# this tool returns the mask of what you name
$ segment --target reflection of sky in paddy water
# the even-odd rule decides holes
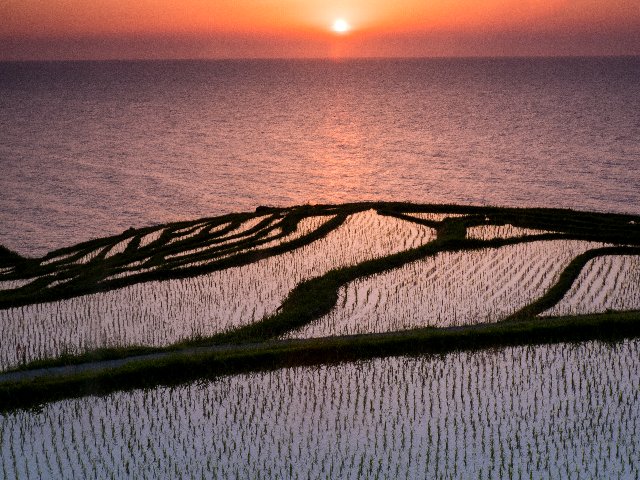
[[[0,64],[0,243],[30,255],[137,226],[253,209],[258,205],[375,200],[561,207],[640,213],[639,173],[640,65],[636,59],[503,60],[271,61],[45,64]],[[636,340],[615,344],[590,343],[501,349],[428,358],[401,358],[228,377],[170,389],[160,388],[48,404],[39,411],[0,414],[0,477],[13,478],[208,476],[258,478],[370,477],[635,478],[639,477],[640,357]],[[99,346],[136,343],[159,345],[244,324],[274,311],[297,282],[327,270],[415,246],[432,239],[432,230],[386,218],[387,227],[368,221],[337,239],[238,269],[187,280],[145,284],[60,302],[4,311],[0,366],[18,364],[17,346],[29,338],[28,359]],[[391,273],[392,292],[383,275],[346,285],[336,312],[350,304],[349,321],[382,291],[386,296],[375,311],[389,317],[373,327],[416,327],[403,317],[406,305],[421,309],[433,298],[448,320],[454,303],[466,305],[476,286],[497,283],[482,273],[495,273],[499,291],[488,293],[510,312],[523,283],[531,286],[529,301],[557,275],[559,263],[546,251],[515,255],[524,263],[535,256],[537,268],[506,261],[519,272],[508,276],[497,257],[465,265],[478,252],[445,255],[455,267],[447,271],[479,282],[461,283],[457,298],[446,285],[418,270],[423,261]],[[558,309],[597,310],[620,306],[620,298],[637,301],[637,262],[606,258],[592,261]],[[504,227],[481,227],[469,234],[481,238],[537,233]],[[353,286],[366,287],[367,294],[348,297]],[[528,245],[530,250],[561,241]],[[405,302],[392,300],[405,289]]]
[[[603,256],[589,261],[562,300],[552,308],[546,311],[543,315],[574,315],[604,312],[608,310],[640,310],[640,256]]]
[[[163,346],[198,336],[209,336],[252,323],[274,313],[292,289],[301,281],[322,275],[332,269],[355,264],[422,245],[436,238],[434,229],[406,221],[379,215],[371,210],[349,216],[342,225],[323,238],[301,248],[240,267],[231,268],[192,278],[136,284],[111,291],[92,294],[61,301],[0,310],[0,322],[3,326],[0,336],[0,369],[16,366],[24,353],[25,361],[58,356],[64,352],[77,353],[100,347],[142,345]],[[322,216],[319,222],[301,222],[317,229],[327,218]]]
[[[636,340],[616,344],[590,343],[511,348],[420,358],[391,358],[329,366],[283,369],[272,372],[224,377],[173,388],[157,388],[58,402],[44,406],[41,410],[0,414],[0,475],[7,478],[128,478],[168,478],[177,475],[186,478],[507,478],[635,478],[640,472],[640,394],[640,345]]]
[[[603,245],[595,242],[555,240],[523,243],[496,248],[457,252],[444,252],[380,274],[355,280],[339,290],[337,305],[331,312],[288,336],[292,338],[304,338],[394,331],[422,327],[446,327],[499,321],[540,297],[555,283],[566,266],[579,254]]]

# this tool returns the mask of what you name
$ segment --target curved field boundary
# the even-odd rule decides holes
[[[467,239],[460,239],[458,235],[465,234],[454,221],[443,225],[438,233],[438,239],[425,245],[388,256],[364,262],[357,265],[333,270],[324,275],[307,280],[298,285],[292,290],[276,313],[257,322],[236,329],[229,332],[182,341],[165,347],[152,347],[138,346],[100,349],[77,355],[70,355],[44,360],[37,360],[21,366],[19,370],[25,371],[43,368],[120,359],[143,355],[152,355],[203,346],[265,342],[295,330],[329,313],[335,307],[338,297],[338,292],[341,287],[359,278],[379,274],[417,260],[446,251],[450,252],[503,246],[526,242],[533,242],[548,239],[563,239],[568,238],[561,234],[538,235],[518,238],[485,240]],[[636,251],[625,247],[615,247],[616,250],[628,254]],[[601,249],[604,255],[610,254],[611,249]],[[519,314],[518,319],[529,318]]]
[[[138,283],[172,279],[187,278],[233,267],[241,266],[302,247],[322,238],[340,226],[347,219],[348,213],[341,213],[326,222],[313,232],[282,244],[260,250],[244,252],[217,260],[212,260],[209,264],[177,269],[158,269],[121,278],[106,281],[102,280],[111,275],[113,266],[123,261],[122,257],[92,263],[86,265],[71,267],[60,273],[54,278],[40,278],[33,283],[13,292],[0,292],[0,309],[61,300],[83,295],[116,289]],[[47,289],[51,282],[57,280],[70,280],[67,282]],[[255,242],[243,242],[239,247],[256,246]],[[5,279],[21,278],[15,275]],[[201,257],[195,257],[195,261],[201,260]]]
[[[240,213],[129,230],[119,235],[93,240],[53,251],[40,259],[25,258],[0,246],[0,281],[42,277],[14,292],[0,292],[0,308],[65,298],[116,288],[139,282],[187,277],[248,263],[259,257],[278,254],[311,242],[329,232],[320,230],[309,235],[261,252],[249,252],[218,261],[206,252],[189,256],[189,262],[202,259],[212,261],[209,265],[176,270],[171,268],[175,261],[163,257],[204,245],[231,252],[258,245],[273,229],[281,227],[282,233],[270,238],[278,238],[294,231],[299,220],[310,216],[329,215],[343,216],[369,209],[376,209],[378,213],[437,228],[454,219],[453,225],[464,226],[511,224],[516,227],[539,229],[565,233],[575,239],[640,246],[640,217],[631,215],[595,213],[558,209],[482,207],[451,205],[416,204],[393,202],[364,202],[340,205],[308,205],[288,208],[258,207],[255,213]],[[147,267],[156,267],[154,271],[141,272],[124,279],[103,280],[113,274],[129,268],[132,262],[138,262]],[[412,213],[433,213],[466,215],[460,218],[450,218],[442,222],[423,220],[411,216]],[[244,222],[262,217],[267,217],[243,234],[232,234]],[[238,242],[230,246],[221,245],[214,247],[220,238],[229,233],[227,240],[237,238]],[[110,256],[116,245],[129,241],[123,251]],[[95,255],[84,265],[69,264],[89,255]],[[141,245],[147,237],[158,234],[154,241]],[[46,291],[53,282],[68,282],[57,286]],[[197,232],[201,226],[208,227]],[[323,225],[328,230],[332,225]]]
[[[274,338],[299,328],[329,313],[334,307],[338,299],[338,292],[341,287],[357,279],[385,272],[438,253],[503,246],[512,244],[562,238],[567,238],[550,234],[537,236],[521,237],[516,239],[472,240],[462,241],[457,239],[449,240],[439,238],[435,241],[417,248],[379,259],[368,261],[355,266],[332,271],[320,277],[305,281],[294,289],[282,305],[280,313],[220,336],[215,340],[220,343],[249,342],[257,342]],[[593,258],[604,255],[621,255],[640,254],[640,247],[606,247],[590,250],[577,257],[567,266],[554,286],[542,297],[502,321],[521,320],[531,318],[553,306],[563,298],[586,263]]]
[[[627,255],[640,255],[640,247],[606,247],[590,250],[576,257],[565,269],[561,274],[556,284],[549,289],[545,295],[506,318],[504,321],[510,321],[529,318],[536,316],[551,308],[561,301],[571,288],[573,284],[580,274],[582,270],[590,260],[602,256]]]
[[[237,255],[187,270],[159,270],[98,285],[104,274],[99,262],[91,262],[80,278],[87,282],[83,288],[76,280],[73,290],[67,286],[44,291],[26,287],[11,295],[0,296],[0,308],[60,299],[119,287],[138,282],[187,277],[248,263],[311,243],[341,225],[349,214],[373,208],[379,213],[434,227],[439,234],[436,240],[423,246],[337,270],[301,283],[292,290],[276,314],[250,325],[213,337],[197,339],[162,348],[138,347],[93,351],[84,355],[34,362],[18,372],[0,374],[0,406],[18,406],[59,398],[151,385],[178,383],[199,377],[299,364],[346,360],[393,354],[441,352],[465,348],[482,348],[504,345],[594,339],[614,339],[640,335],[640,312],[616,312],[608,314],[551,318],[533,318],[562,299],[588,261],[598,256],[640,254],[640,217],[543,209],[513,209],[486,207],[436,206],[395,203],[360,203],[338,206],[295,207],[287,210],[293,230],[299,220],[310,215],[336,215],[312,233],[269,249]],[[575,258],[563,272],[555,285],[540,298],[499,323],[437,329],[431,328],[392,333],[281,341],[270,340],[306,324],[329,312],[336,304],[339,288],[356,279],[384,272],[441,252],[479,249],[551,239],[587,240],[628,245],[591,250]],[[515,238],[483,240],[465,238],[467,227],[478,225],[504,224],[560,232]],[[166,243],[173,234],[187,236],[205,220],[141,229],[124,249],[122,256],[139,247],[141,237],[162,228],[167,230],[147,246]],[[102,247],[98,255],[103,263],[114,262],[120,255],[105,259],[107,252],[128,236],[126,232],[121,236],[97,240],[54,252],[46,257],[52,258],[75,251],[74,258]],[[225,222],[230,224],[217,232],[226,231],[259,214],[282,215],[285,209],[257,210],[256,215],[242,214],[220,217],[211,222],[212,228]],[[20,258],[0,248],[0,265],[5,269],[28,272],[32,261]],[[418,219],[405,213],[464,213],[466,217],[448,218],[440,222]],[[2,275],[2,281],[21,278],[19,273]],[[55,375],[50,367],[76,364],[60,370]],[[264,233],[269,224],[262,222],[258,230]],[[188,241],[183,245],[175,245],[185,248],[193,244]]]
[[[453,351],[524,345],[595,340],[611,341],[640,336],[640,312],[615,312],[603,314],[573,317],[562,317],[441,329],[429,328],[389,333],[302,340],[273,341],[256,344],[233,345],[192,349],[150,356],[136,357],[114,362],[98,362],[88,365],[0,375],[0,411],[32,407],[60,399],[104,394],[130,389],[177,385],[200,379],[240,373],[270,370],[279,368],[360,360],[395,355],[442,354]]]

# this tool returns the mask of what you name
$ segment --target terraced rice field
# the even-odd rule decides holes
[[[543,314],[547,316],[562,315],[577,315],[604,312],[610,310],[640,310],[640,256],[603,256],[589,261],[573,285],[571,289],[557,305]]]
[[[228,376],[170,388],[163,387],[55,402],[34,410],[0,413],[0,477],[5,478],[310,478],[639,478],[640,469],[640,341],[630,340],[615,344],[595,342],[508,348],[476,352],[461,352],[432,357],[393,357],[358,363],[282,369],[270,372]]]
[[[467,229],[467,238],[474,239],[485,240],[515,238],[519,238],[527,236],[532,236],[553,233],[548,231],[536,229],[532,229],[520,227],[516,227],[510,224],[504,225],[483,225],[471,227]]]
[[[256,212],[129,230],[120,235],[63,248],[38,259],[27,259],[0,247],[0,478],[640,478],[640,345],[637,312],[640,308],[640,234],[635,217],[535,209],[498,209],[487,207],[424,208],[394,203],[258,208]],[[138,345],[150,348],[138,358],[122,347]],[[611,310],[618,312],[594,317],[580,315]],[[27,362],[45,360],[47,369]],[[87,352],[88,357],[64,357]]]
[[[379,215],[372,210],[351,214],[340,227],[310,245],[239,267],[230,268],[191,278],[141,283],[118,289],[57,301],[0,310],[0,322],[3,326],[0,347],[0,369],[6,369],[31,360],[58,356],[64,353],[79,353],[98,348],[137,345],[162,346],[201,336],[209,336],[255,322],[275,312],[292,289],[304,279],[322,275],[330,270],[403,251],[432,241],[436,237],[433,229],[395,218]],[[327,217],[313,217],[301,223],[303,233],[327,221]],[[243,234],[255,227],[257,221],[243,229]]]
[[[448,218],[458,218],[465,217],[465,214],[453,213],[437,213],[428,212],[424,213],[410,213],[406,215],[421,220],[425,220],[435,222],[440,222]]]
[[[32,265],[30,278],[14,284],[0,281],[0,291],[17,288],[37,280],[46,282],[40,286],[41,292],[67,282],[82,282],[86,273],[90,271],[91,279],[99,287],[113,280],[132,277],[160,270],[167,271],[188,269],[195,266],[205,266],[219,260],[237,255],[267,250],[268,248],[285,244],[313,232],[336,215],[319,215],[302,218],[293,230],[285,232],[286,214],[252,215],[244,220],[237,219],[227,222],[216,220],[197,221],[145,229],[128,231],[117,237],[102,239],[53,252],[36,262],[36,268]],[[101,269],[102,278],[95,278],[97,269]],[[8,270],[0,274],[10,274],[15,272]]]
[[[315,216],[303,219],[298,223],[296,231],[289,234],[284,234],[280,228],[275,228],[264,237],[258,248],[254,246],[237,250],[232,253],[224,254],[217,256],[216,259],[227,258],[233,255],[264,250],[269,248],[275,246],[298,239],[316,230],[330,219],[336,216],[322,217]],[[208,247],[202,247],[193,250],[189,250],[175,254],[166,256],[166,260],[170,260],[201,253],[206,251]],[[210,260],[203,260],[182,265],[181,268],[185,268],[204,265],[210,262]],[[234,243],[234,239],[226,239],[222,237],[220,242],[215,245],[219,247]]]
[[[575,257],[588,250],[601,247],[601,243],[567,240],[530,242],[473,251],[444,252],[381,274],[356,280],[340,289],[337,304],[333,311],[290,335],[286,338],[306,338],[394,331],[420,327],[446,327],[498,321],[513,313],[544,294],[557,280],[560,274]]]
[[[28,259],[0,247],[0,400],[10,403],[12,387],[2,387],[2,372],[19,367],[37,372],[38,366],[29,362],[40,360],[51,366],[86,362],[80,369],[99,379],[100,361],[134,355],[127,347],[145,347],[145,362],[184,362],[202,370],[210,360],[225,372],[236,367],[215,358],[225,354],[255,367],[254,361],[267,352],[274,364],[285,365],[287,353],[314,360],[313,345],[323,352],[342,347],[341,359],[362,352],[434,351],[432,339],[447,338],[445,349],[454,348],[457,341],[472,347],[477,332],[485,332],[484,345],[501,345],[499,332],[516,342],[527,341],[519,331],[536,331],[535,340],[554,335],[554,325],[585,325],[590,333],[583,338],[629,338],[635,329],[634,310],[640,310],[639,276],[640,230],[631,216],[536,209],[506,209],[452,206],[450,210],[394,203],[365,203],[361,204],[304,206],[287,208],[261,207],[252,212],[137,229],[57,250],[41,258]],[[35,384],[20,386],[43,398],[60,398]],[[574,316],[612,310],[619,313],[596,318]],[[26,373],[4,374],[5,382],[19,381]],[[407,342],[414,338],[429,348],[412,350]],[[575,315],[546,321],[540,316]],[[203,357],[185,347],[203,347]],[[53,386],[56,393],[65,388],[66,380]],[[119,365],[142,363],[126,357]],[[169,345],[173,350],[161,357],[159,351]],[[507,318],[512,321],[482,327]],[[354,334],[375,334],[361,337],[348,337]]]
[[[32,282],[34,280],[32,279],[19,279],[17,280],[12,280],[0,281],[0,290],[10,290],[19,288]]]

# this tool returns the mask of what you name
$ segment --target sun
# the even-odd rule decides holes
[[[346,20],[342,18],[337,18],[333,23],[331,28],[335,33],[342,34],[349,32],[351,30],[351,26],[350,25]]]

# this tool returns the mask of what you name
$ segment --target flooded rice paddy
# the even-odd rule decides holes
[[[471,227],[467,229],[467,238],[474,239],[485,240],[514,238],[518,238],[528,236],[547,234],[552,232],[537,229],[533,229],[520,227],[516,227],[507,223],[506,225],[484,225]]]
[[[331,312],[288,336],[290,338],[306,338],[339,335],[395,331],[419,327],[445,327],[498,321],[513,313],[544,294],[557,280],[560,274],[575,257],[588,250],[601,247],[601,243],[569,240],[554,240],[521,243],[500,247],[472,251],[444,252],[371,277],[361,278],[341,288],[337,305]]]
[[[552,308],[546,311],[543,315],[573,315],[605,312],[609,310],[640,310],[640,256],[603,256],[590,260],[583,269],[570,290],[560,302]]]
[[[0,321],[3,326],[0,347],[0,368],[7,369],[32,360],[58,356],[64,353],[79,353],[96,348],[135,345],[161,346],[201,336],[209,336],[254,322],[274,313],[291,290],[303,280],[323,274],[333,269],[388,255],[422,245],[435,239],[435,230],[415,223],[380,215],[371,210],[350,215],[343,224],[323,238],[301,248],[239,267],[230,268],[192,278],[140,283],[115,290],[76,297],[71,299],[0,310]]]
[[[37,410],[0,413],[0,478],[21,478],[300,478],[638,478],[640,471],[640,341],[630,340],[614,344],[595,342],[501,349],[426,357],[392,357],[357,363],[281,369],[276,371],[223,377],[170,388],[163,387],[55,402]]]
[[[572,259],[589,250],[602,247],[605,243],[580,240],[530,238],[556,232],[504,224],[473,225],[473,221],[490,222],[491,218],[452,213],[433,212],[411,213],[402,218],[383,215],[372,209],[349,214],[341,225],[320,238],[285,252],[197,276],[135,283],[135,276],[162,268],[169,272],[210,265],[223,259],[258,253],[309,236],[337,218],[338,207],[324,207],[323,213],[299,218],[294,229],[287,229],[284,214],[277,212],[244,216],[242,220],[206,219],[142,230],[141,234],[133,230],[86,248],[81,245],[36,259],[44,273],[38,278],[0,280],[0,289],[17,289],[32,282],[48,281],[47,290],[69,281],[63,272],[86,264],[96,272],[102,264],[108,273],[96,282],[98,287],[112,280],[134,278],[129,286],[65,299],[1,309],[0,371],[10,369],[31,361],[87,352],[98,348],[136,346],[162,347],[184,341],[209,337],[258,322],[278,312],[285,298],[299,282],[325,275],[329,271],[402,252],[436,240],[436,229],[409,220],[434,222],[471,221],[465,238],[487,241],[528,238],[515,244],[474,250],[444,251],[375,275],[358,278],[338,288],[338,300],[333,310],[299,329],[285,334],[282,338],[305,338],[398,331],[422,327],[448,327],[493,322],[504,319],[542,296],[555,284]],[[640,261],[636,255],[598,257],[588,263],[562,301],[544,315],[577,314],[640,309]],[[1,270],[5,278],[11,278],[11,267]]]

